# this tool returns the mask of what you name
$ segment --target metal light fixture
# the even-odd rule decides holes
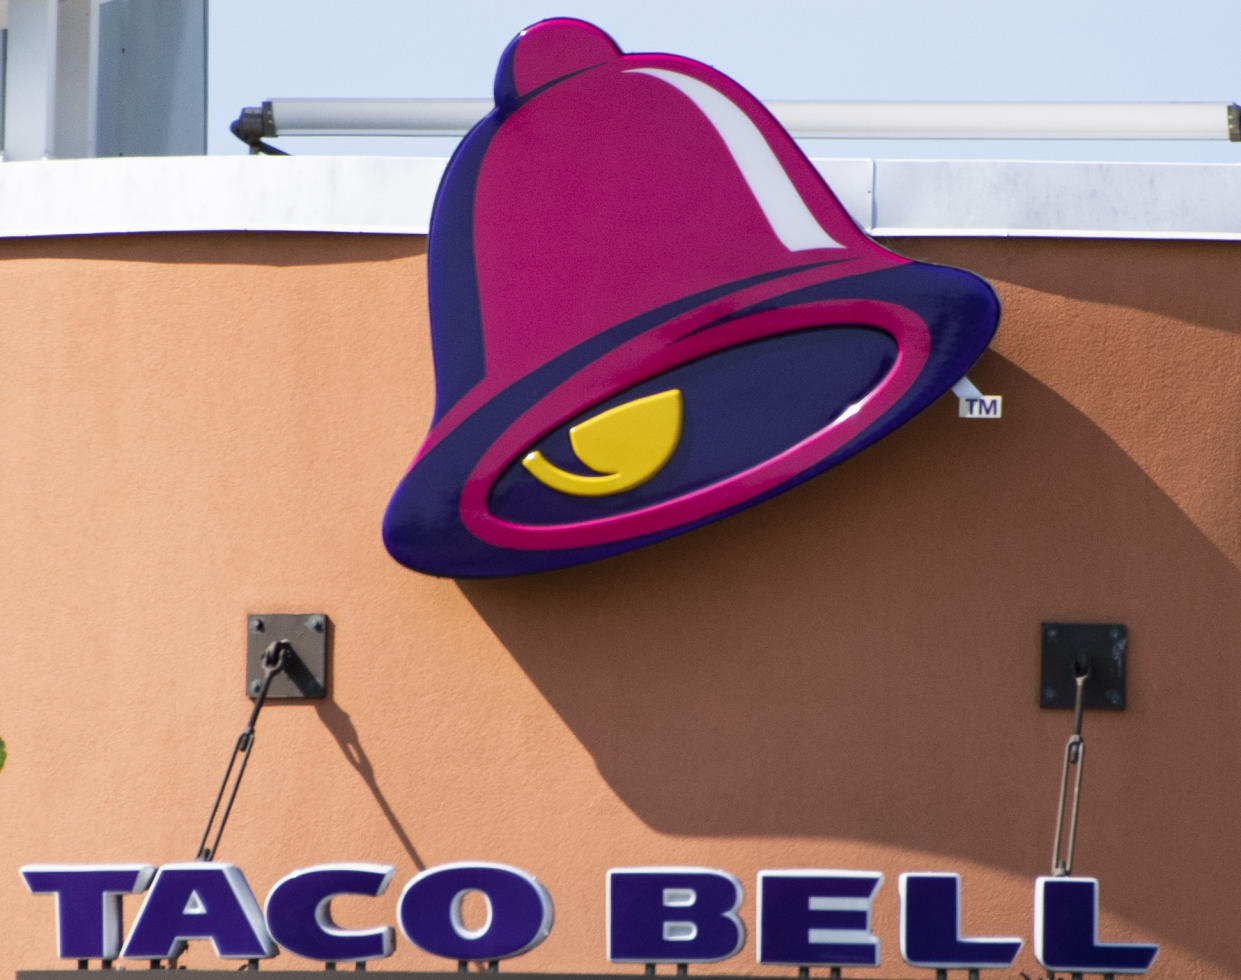
[[[1134,102],[849,102],[773,101],[764,104],[796,139],[1063,140],[1200,140],[1241,142],[1241,107],[1234,103],[1198,102],[1170,103]],[[260,106],[244,108],[231,130],[257,153],[263,139],[284,136],[462,136],[494,106],[487,99],[296,99],[269,99]]]

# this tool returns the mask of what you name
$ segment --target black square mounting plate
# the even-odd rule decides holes
[[[1042,641],[1040,690],[1040,707],[1074,709],[1076,693],[1075,674],[1084,668],[1089,668],[1089,675],[1083,687],[1083,707],[1087,709],[1120,710],[1125,708],[1126,686],[1127,627],[1122,624],[1044,622],[1041,629]]]
[[[268,700],[315,698],[326,698],[328,650],[332,625],[329,617],[324,613],[279,614],[260,613],[247,615],[246,695],[252,699],[258,694],[264,674],[263,660],[265,651],[271,643],[285,639],[291,646],[295,654],[286,658],[285,668],[273,678],[267,694]]]

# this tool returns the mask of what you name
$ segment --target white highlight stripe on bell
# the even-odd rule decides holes
[[[717,90],[695,78],[671,70],[654,68],[634,68],[625,72],[649,75],[677,88],[699,108],[719,133],[777,237],[791,251],[827,248],[843,248],[819,224],[807,207],[760,131],[738,106]]]

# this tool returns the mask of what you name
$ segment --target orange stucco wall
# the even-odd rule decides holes
[[[229,752],[251,706],[243,694],[246,613],[323,611],[333,619],[334,657],[327,701],[273,704],[262,712],[254,755],[219,856],[242,866],[258,898],[292,868],[341,859],[392,862],[398,874],[384,898],[336,903],[343,925],[393,924],[399,890],[418,868],[469,858],[513,863],[539,876],[557,902],[551,938],[519,962],[522,970],[603,971],[604,871],[614,865],[706,865],[737,873],[748,889],[741,917],[753,928],[754,873],[770,866],[883,870],[874,921],[885,951],[877,976],[921,976],[898,959],[896,876],[903,870],[955,870],[964,876],[965,932],[1026,938],[1016,970],[1038,971],[1029,948],[1033,878],[1048,872],[1059,767],[1070,716],[1036,707],[1041,620],[1124,621],[1130,631],[1129,709],[1085,717],[1088,758],[1076,871],[1102,880],[1101,938],[1162,943],[1152,976],[1190,980],[1241,975],[1236,880],[1241,871],[1237,637],[1241,634],[1241,385],[1241,244],[921,239],[893,243],[903,253],[971,268],[994,282],[1006,310],[995,343],[970,376],[985,393],[1004,395],[1002,422],[961,422],[951,396],[852,461],[775,500],[705,529],[601,563],[522,579],[463,582],[427,578],[394,564],[378,539],[382,509],[425,432],[433,401],[421,237],[205,234],[0,241],[0,389],[4,632],[0,727],[9,755],[0,777],[0,971],[57,967],[52,898],[27,894],[16,869],[27,863],[191,860]],[[396,956],[376,968],[450,969],[398,936]],[[755,968],[752,940],[717,971],[789,973]],[[181,961],[195,968],[221,965],[200,942]]]

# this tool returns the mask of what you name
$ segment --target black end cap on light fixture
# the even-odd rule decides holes
[[[261,106],[243,108],[239,117],[230,124],[230,131],[239,139],[250,147],[251,154],[288,155],[286,152],[264,142],[262,138],[277,136],[273,107],[271,101],[264,101]]]

